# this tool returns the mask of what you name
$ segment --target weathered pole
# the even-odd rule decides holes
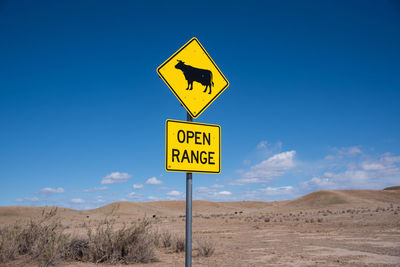
[[[185,255],[185,266],[187,267],[191,267],[192,265],[192,173],[186,173],[186,234]],[[187,121],[191,122],[193,119],[189,113],[187,111]]]

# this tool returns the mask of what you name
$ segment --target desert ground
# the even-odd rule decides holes
[[[400,190],[398,186],[387,190],[364,190],[318,191],[294,200],[274,202],[219,202],[193,201],[193,266],[400,266]],[[90,227],[101,224],[106,220],[111,221],[116,228],[148,218],[154,231],[171,233],[175,236],[185,237],[185,202],[181,201],[141,202],[118,202],[93,210],[74,210],[63,208],[58,208],[56,216],[61,222],[65,232],[75,235],[81,235]],[[0,225],[5,226],[23,222],[40,216],[44,208],[38,207],[0,207]],[[130,265],[117,264],[111,266],[184,266],[185,252],[175,252],[165,247],[155,247],[157,261]],[[215,249],[211,256],[198,256],[196,245],[199,240],[208,242]],[[62,261],[57,266],[71,267],[110,266],[107,264],[99,264],[76,261]],[[23,259],[18,259],[4,264],[3,266],[37,266],[36,262],[30,262]]]

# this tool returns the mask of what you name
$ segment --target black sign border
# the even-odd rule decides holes
[[[168,119],[166,122],[165,143],[165,167],[167,171],[174,172],[181,172],[198,173],[202,173],[219,174],[221,171],[221,159],[222,155],[221,154],[221,127],[218,125],[202,123],[191,122],[175,120]],[[185,170],[180,170],[168,168],[168,123],[170,122],[186,124],[191,124],[209,126],[218,128],[219,136],[219,170],[217,171],[207,171],[189,170],[191,169]]]
[[[202,45],[201,44],[196,37],[194,37],[170,57],[161,65],[157,68],[157,72],[160,77],[161,77],[171,90],[188,112],[193,118],[198,118],[203,111],[208,108],[209,105],[229,86],[229,82],[209,55]],[[175,91],[172,87],[160,72],[161,68],[165,66],[174,57],[184,49],[191,43],[194,41],[196,41],[199,45],[203,51],[210,60],[214,66],[218,71],[223,78],[225,80],[226,84],[220,91],[220,92],[213,97],[198,113],[197,115],[192,114],[192,113]]]

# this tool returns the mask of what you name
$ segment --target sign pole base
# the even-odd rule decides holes
[[[187,267],[191,267],[192,265],[192,173],[186,173],[186,234],[185,255],[185,266]],[[187,121],[191,122],[193,119],[189,113],[187,111]]]

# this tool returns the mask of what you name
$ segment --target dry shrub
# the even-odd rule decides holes
[[[205,239],[198,239],[200,240],[196,240],[197,248],[198,252],[198,256],[208,257],[212,255],[214,255],[213,254],[215,250],[215,245],[211,240]]]
[[[36,221],[32,220],[27,224],[23,226],[17,226],[19,225],[5,227],[0,230],[0,262],[3,263],[16,259],[18,256],[27,255],[29,259],[37,261],[39,266],[47,266],[57,264],[65,258],[65,253],[68,243],[69,236],[62,233],[62,228],[60,222],[51,218],[56,215],[57,209],[53,209],[47,213],[43,210],[41,218]]]
[[[172,252],[178,253],[184,251],[185,251],[185,244],[186,242],[184,237],[176,234],[173,235],[169,232],[164,230],[161,234],[156,234],[156,235],[155,239],[159,241],[155,243],[158,245],[156,246],[163,248],[170,248]]]
[[[94,231],[89,229],[87,242],[75,241],[75,248],[78,249],[70,254],[74,255],[82,255],[82,258],[77,260],[87,261],[97,263],[144,263],[156,261],[154,246],[154,235],[150,232],[151,222],[146,218],[139,223],[127,227],[125,226],[118,230],[113,230],[113,225],[109,223],[100,226]]]
[[[70,240],[67,252],[66,251],[67,258],[71,260],[82,261],[87,255],[89,247],[89,242],[88,240],[84,238],[75,237]]]
[[[162,247],[167,248],[171,247],[172,243],[172,236],[170,232],[165,231],[161,233],[160,238]]]
[[[18,226],[9,226],[1,229],[0,230],[0,263],[4,263],[8,261],[16,259],[18,255],[18,249],[19,245],[16,241],[19,234],[21,230]]]
[[[63,228],[59,221],[51,219],[56,214],[56,210],[52,210],[48,213],[43,212],[42,217],[38,220],[32,220],[25,225],[8,226],[0,228],[0,265],[16,259],[22,256],[28,261],[37,262],[39,266],[45,266],[54,265],[64,260],[84,261],[98,263],[146,263],[156,260],[154,249],[154,240],[155,236],[151,231],[151,225],[149,220],[145,218],[139,223],[115,231],[112,224],[107,220],[105,224],[101,224],[93,231],[88,229],[87,236],[81,237],[72,237],[63,233]]]
[[[185,238],[181,236],[176,236],[174,239],[173,246],[173,250],[177,253],[185,251]]]

